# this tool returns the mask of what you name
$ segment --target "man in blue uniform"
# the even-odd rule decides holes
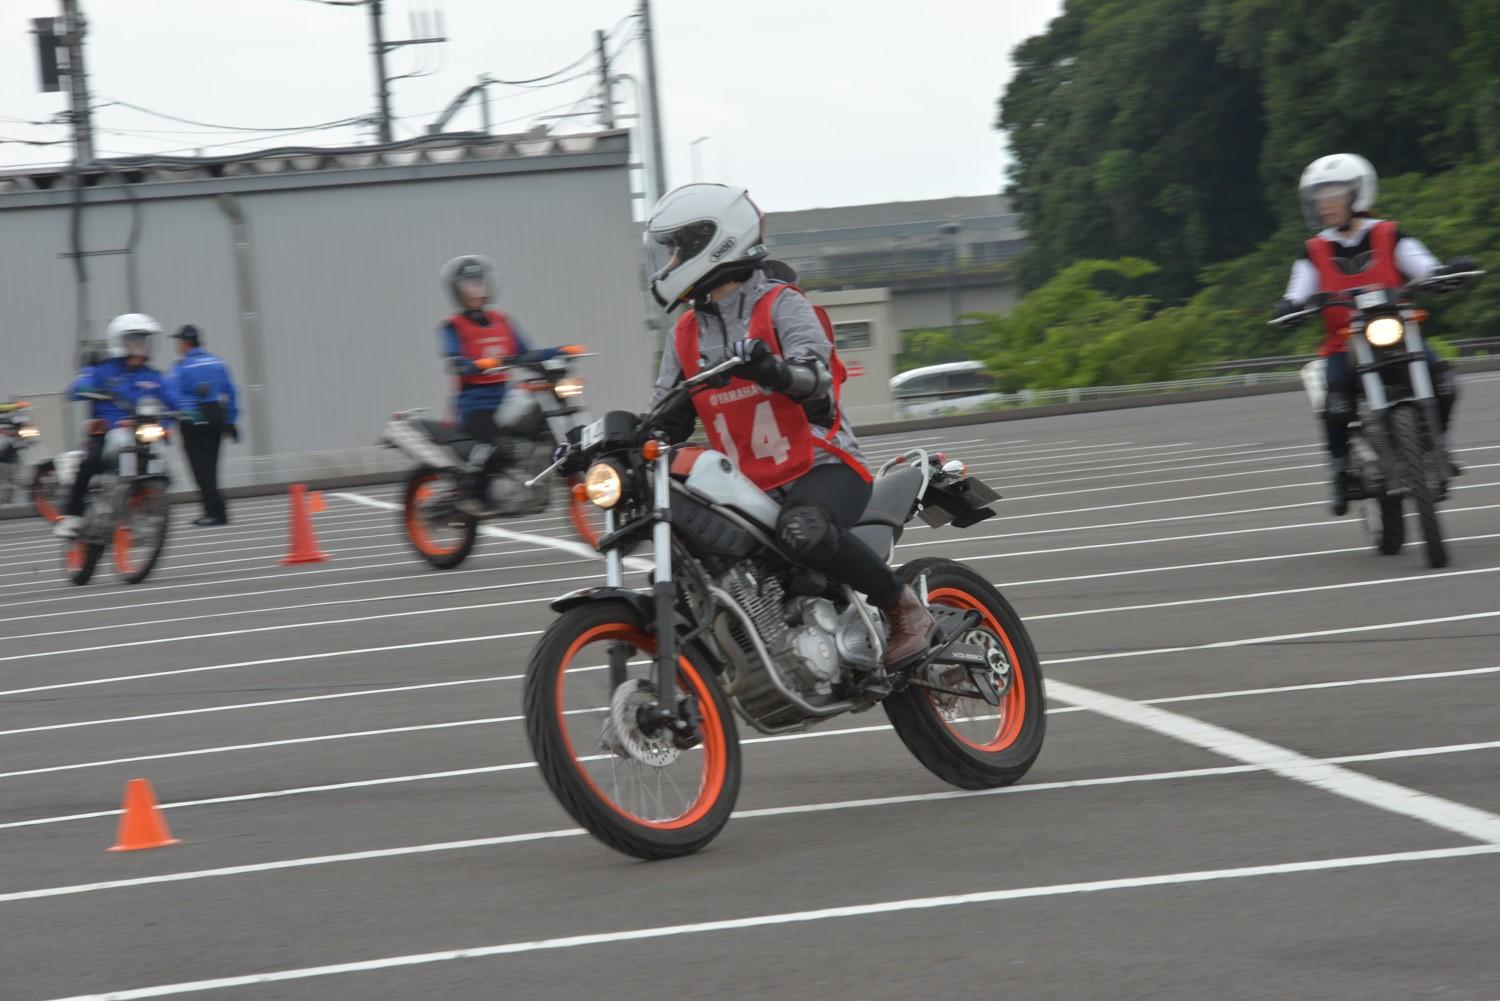
[[[201,334],[194,325],[185,325],[172,336],[178,341],[179,360],[167,375],[168,389],[178,408],[183,411],[182,434],[184,449],[199,490],[203,513],[193,524],[200,526],[219,526],[227,524],[227,510],[218,486],[218,464],[221,442],[224,437],[239,442],[237,393],[226,363],[201,347]]]

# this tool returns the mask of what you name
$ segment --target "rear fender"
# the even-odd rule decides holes
[[[405,419],[394,419],[387,423],[381,439],[382,443],[396,448],[418,463],[440,469],[458,468],[462,465],[453,451],[434,442],[425,433]]]

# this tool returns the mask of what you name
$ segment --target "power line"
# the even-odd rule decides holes
[[[100,108],[117,105],[156,117],[175,122],[223,132],[272,132],[303,131],[360,123],[364,120],[363,115],[303,126],[254,127],[242,126],[225,126],[188,119],[161,112],[119,99],[107,98],[107,103],[95,107]]]
[[[525,86],[550,80],[572,70],[593,56],[593,50],[589,49],[577,58],[557,71],[541,76],[524,80],[505,80],[491,77],[491,82],[510,86]]]

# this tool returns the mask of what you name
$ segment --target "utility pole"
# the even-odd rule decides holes
[[[658,199],[667,192],[667,177],[665,159],[663,153],[663,130],[660,105],[653,32],[650,7],[650,0],[640,0],[640,15],[642,22],[642,35],[648,96],[650,142],[652,154],[652,175],[655,187],[654,197]]]
[[[385,57],[387,50],[383,37],[383,0],[370,0],[369,6],[373,41],[372,48],[375,62],[376,84],[378,138],[380,143],[385,144],[392,142],[392,127],[390,101],[389,80],[387,75]]]
[[[62,0],[65,33],[62,38],[67,56],[66,74],[69,82],[70,118],[73,125],[75,164],[79,165],[93,161],[95,156],[91,111],[84,58],[84,41],[87,25],[77,0]]]
[[[389,85],[393,81],[387,74],[385,57],[387,53],[406,46],[442,43],[447,41],[442,32],[442,14],[438,12],[436,20],[436,35],[386,42],[383,33],[383,0],[366,0],[371,14],[372,46],[376,77],[377,119],[379,141],[383,144],[393,142],[392,120]],[[421,19],[421,25],[425,29],[428,23],[425,14]]]
[[[606,33],[601,29],[596,29],[596,48],[600,78],[601,98],[600,121],[604,128],[611,129],[615,128],[614,107],[610,70],[606,45]]]

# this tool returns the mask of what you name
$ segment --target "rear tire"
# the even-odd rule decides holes
[[[1393,418],[1403,487],[1412,500],[1421,528],[1428,565],[1434,569],[1446,566],[1449,559],[1436,511],[1436,499],[1441,489],[1442,474],[1437,465],[1443,460],[1440,451],[1434,447],[1421,414],[1410,405],[1396,408]]]
[[[668,749],[659,764],[650,764],[623,748],[625,743],[651,740],[633,729],[621,740],[612,706],[631,706],[629,688],[654,675],[654,639],[634,607],[621,600],[591,602],[568,610],[550,626],[530,657],[524,691],[527,733],[540,770],[549,788],[568,813],[600,841],[622,853],[648,861],[693,854],[713,840],[730,818],[740,787],[741,757],[734,716],[713,672],[696,651],[684,650],[679,658],[678,693],[694,695],[702,718],[699,746],[674,752]],[[617,686],[596,663],[612,643],[635,649],[636,673]],[[623,708],[619,718],[629,721],[637,716]],[[593,654],[579,657],[592,644]]]
[[[1041,752],[1046,726],[1044,684],[1039,659],[1019,616],[989,581],[967,566],[949,560],[924,558],[902,566],[898,575],[912,585],[926,572],[929,603],[978,610],[982,617],[978,631],[999,640],[1010,668],[1011,680],[997,709],[979,698],[946,697],[914,684],[888,697],[882,704],[898,736],[923,766],[948,783],[964,789],[986,789],[1012,784],[1024,776]],[[983,725],[994,718],[993,734],[962,731],[957,724],[979,722]]]
[[[80,539],[70,542],[64,556],[67,575],[72,584],[79,586],[86,585],[92,578],[105,548]]]
[[[401,520],[403,530],[409,542],[418,555],[436,569],[445,570],[459,566],[470,554],[477,539],[477,521],[473,518],[455,511],[449,517],[454,521],[462,521],[457,527],[457,538],[447,540],[435,538],[431,530],[432,524],[423,511],[423,504],[428,492],[445,479],[451,479],[453,475],[428,467],[413,470],[406,482]],[[457,484],[451,484],[450,489],[457,493]]]

